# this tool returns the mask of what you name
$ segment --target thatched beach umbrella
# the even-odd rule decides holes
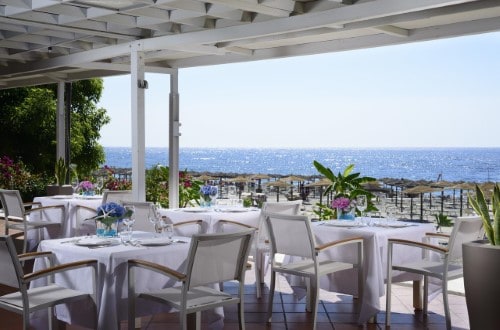
[[[410,214],[412,214],[413,203],[412,202],[412,197],[411,195],[419,194],[420,196],[420,219],[423,220],[423,195],[426,193],[430,193],[434,192],[439,191],[442,189],[440,188],[434,188],[429,186],[423,185],[419,185],[412,188],[407,189],[405,192],[406,194],[410,195]]]
[[[257,180],[258,182],[257,192],[262,192],[261,184],[261,180],[264,179],[269,179],[270,177],[269,175],[263,174],[254,174],[256,175],[251,175],[249,178],[252,180]]]
[[[293,198],[293,182],[300,182],[304,181],[304,178],[302,177],[291,175],[290,176],[284,177],[279,180],[281,180],[286,182],[290,182],[291,183],[290,188],[290,196],[292,200]]]
[[[319,187],[320,192],[319,203],[322,204],[323,191],[323,187],[328,186],[332,183],[329,179],[325,178],[323,178],[319,180],[306,185],[306,187]]]
[[[209,180],[213,180],[216,179],[212,176],[205,174],[203,174],[197,177],[195,177],[195,179],[205,182]]]
[[[466,191],[475,189],[475,183],[471,182],[463,182],[452,187],[455,189],[459,189],[460,191],[460,216],[464,215],[463,214],[463,191],[466,190]]]
[[[272,186],[276,188],[277,188],[277,193],[276,198],[278,203],[279,201],[280,188],[286,188],[292,185],[288,183],[280,180],[278,180],[276,181],[269,182],[265,185],[270,186]]]
[[[453,187],[454,183],[452,182],[446,181],[442,180],[444,181],[439,181],[431,184],[432,187],[441,188],[441,213],[443,213],[444,209],[444,190],[449,189],[452,187]]]

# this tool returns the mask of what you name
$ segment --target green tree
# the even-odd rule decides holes
[[[12,158],[21,160],[35,172],[53,176],[54,166],[56,159],[56,121],[57,85],[22,88],[18,88],[0,91],[0,119],[2,123],[0,151],[0,155],[7,155]],[[97,108],[96,104],[102,95],[103,83],[102,79],[93,79],[74,82],[72,88],[71,119],[71,162],[77,165],[78,175],[88,175],[104,162],[105,156],[103,147],[98,144],[101,128],[110,121],[105,109]]]

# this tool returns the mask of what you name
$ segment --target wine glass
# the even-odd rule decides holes
[[[97,193],[100,194],[102,193],[102,189],[104,184],[104,181],[102,177],[98,177],[97,180],[96,184],[95,182],[95,186],[97,189]]]
[[[365,195],[358,195],[356,198],[356,205],[358,209],[361,213],[361,216],[363,216],[365,211],[367,207],[367,196]]]
[[[152,205],[150,209],[149,208],[148,217],[149,221],[153,224],[155,232],[157,233],[161,233],[162,232],[162,228],[160,223],[161,221],[161,217],[155,205]]]
[[[78,177],[74,176],[75,177],[72,177],[71,181],[71,185],[73,189],[73,192],[74,194],[77,193],[78,185],[79,187],[79,182]]]
[[[135,206],[133,205],[126,205],[124,206],[125,212],[126,214],[130,214],[127,217],[123,218],[123,222],[126,226],[127,227],[127,231],[131,231],[132,227],[135,222]]]

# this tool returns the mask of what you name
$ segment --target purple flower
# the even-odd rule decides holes
[[[94,185],[89,181],[83,181],[79,183],[79,188],[84,191],[89,191],[94,189]]]
[[[344,197],[340,197],[333,200],[331,206],[335,209],[340,209],[345,210],[349,209],[350,205],[351,202],[350,202],[349,198]]]

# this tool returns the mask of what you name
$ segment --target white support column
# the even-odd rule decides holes
[[[132,45],[131,52],[131,105],[132,151],[132,192],[134,201],[145,201],[146,192],[145,185],[145,88],[148,86],[145,84],[144,63],[143,54],[140,50],[141,44],[137,43]]]
[[[66,144],[65,135],[66,126],[65,119],[65,82],[58,82],[57,94],[56,131],[56,162],[60,158],[65,158],[65,151],[66,147],[65,142]]]
[[[169,110],[169,208],[175,208],[179,207],[179,136],[181,135],[179,127],[180,127],[179,116],[179,105],[178,82],[178,70],[170,74],[170,87]]]

